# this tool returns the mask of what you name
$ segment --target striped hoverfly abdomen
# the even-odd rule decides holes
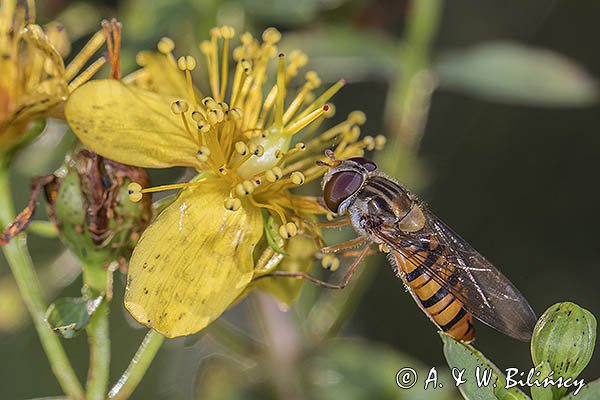
[[[537,318],[526,300],[510,281],[495,268],[488,261],[433,214],[424,204],[392,178],[378,171],[374,162],[364,158],[354,158],[333,162],[322,183],[325,204],[334,213],[348,215],[355,230],[369,242],[386,252],[391,263],[418,305],[438,328],[458,340],[469,342],[474,338],[473,316],[503,333],[520,340],[529,340]]]

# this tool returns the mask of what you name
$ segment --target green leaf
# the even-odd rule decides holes
[[[596,102],[598,98],[596,81],[576,63],[562,55],[551,51],[508,42],[490,42],[465,50],[448,53],[440,58],[435,67],[441,87],[459,91],[493,101],[538,106],[550,106],[567,107],[586,106]]]
[[[573,393],[563,399],[570,400],[595,400],[600,399],[600,378],[586,384],[577,394]]]
[[[446,400],[457,398],[457,392],[447,368],[436,366],[438,386],[434,388],[432,381],[426,390],[424,384],[430,374],[431,367],[407,355],[383,345],[371,343],[363,340],[335,339],[326,342],[317,348],[306,358],[301,367],[306,377],[306,381],[310,388],[311,398],[334,400],[389,399],[402,400]],[[398,372],[410,367],[416,375],[417,379],[416,383],[410,388],[400,388],[396,382]]]
[[[268,243],[271,248],[276,252],[282,254],[286,254],[282,247],[284,243],[283,240],[278,233],[278,229],[273,217],[267,212],[263,212],[263,219],[265,234]]]
[[[458,370],[464,370],[462,377],[464,381],[458,388],[465,399],[470,400],[488,400],[496,398],[503,400],[524,400],[529,398],[524,393],[515,387],[509,389],[505,389],[506,383],[506,379],[499,369],[481,353],[471,346],[455,340],[444,333],[439,333],[444,345],[444,354],[449,366]],[[477,385],[477,375],[479,371],[479,377],[483,377],[486,371],[493,375],[488,384]]]
[[[72,338],[87,325],[91,316],[102,302],[103,297],[101,296],[92,299],[82,298],[63,298],[59,299],[50,305],[46,313],[46,320],[54,332],[68,339]]]
[[[575,379],[583,370],[592,358],[596,337],[596,319],[590,312],[573,303],[565,302],[553,305],[540,317],[534,329],[531,345],[531,354],[535,365],[539,365],[544,362],[548,363],[549,370],[553,372],[553,379],[560,377]],[[559,398],[565,393],[567,389],[553,386],[554,398]]]
[[[531,393],[534,400],[554,400],[554,395],[552,386],[548,386],[544,387],[532,386],[531,389]],[[549,376],[551,371],[551,368],[548,361],[544,360],[538,365],[536,367],[535,371],[540,373],[536,380],[540,381]]]

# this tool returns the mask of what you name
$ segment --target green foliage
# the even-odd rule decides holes
[[[447,53],[439,59],[434,68],[438,75],[442,87],[460,91],[494,101],[535,106],[552,106],[565,107],[586,106],[598,101],[598,92],[594,79],[575,63],[563,56],[549,50],[527,47],[516,43],[498,42],[490,42],[462,51]]]
[[[67,339],[73,338],[83,329],[88,325],[90,318],[102,302],[103,296],[91,298],[84,297],[74,298],[62,298],[57,300],[49,306],[46,315],[46,320],[54,332]]]
[[[531,379],[542,383],[546,377],[557,381],[560,377],[564,383],[569,378],[571,383],[583,370],[591,359],[596,338],[596,319],[590,312],[573,303],[566,302],[553,305],[539,319],[534,330],[531,345],[531,354],[537,375]],[[444,354],[451,368],[465,369],[464,383],[459,386],[459,390],[465,399],[472,400],[496,399],[503,400],[523,400],[529,398],[514,386],[506,390],[506,378],[500,370],[482,354],[470,345],[459,342],[441,332],[440,336],[444,344]],[[530,389],[534,400],[560,400],[568,389],[555,384],[540,387],[534,386]],[[600,384],[597,380],[585,386],[576,399],[600,399]],[[489,386],[477,387],[475,376],[476,368],[487,368],[493,371],[494,377]],[[573,394],[563,399],[572,399],[576,396]]]
[[[506,378],[499,369],[481,353],[471,346],[455,340],[444,333],[440,333],[444,346],[444,354],[450,367],[460,370],[464,370],[463,377],[465,382],[458,387],[464,398],[470,400],[488,400],[494,397],[501,400],[510,399],[528,399],[520,390],[513,388],[508,390],[504,389]],[[483,376],[485,370],[494,375],[489,384],[478,388],[476,374],[479,367],[479,376]]]
[[[386,399],[403,400],[456,400],[456,393],[452,385],[424,390],[422,378],[410,389],[401,389],[396,385],[395,374],[401,367],[408,366],[413,367],[420,378],[428,376],[429,368],[419,361],[385,346],[361,340],[336,339],[324,342],[297,361],[293,368],[295,382],[299,387],[305,398],[338,400]],[[205,361],[203,367],[204,372],[197,383],[197,398],[208,399],[264,399],[270,388],[263,387],[265,380],[261,377],[271,373],[282,379],[275,371],[270,371],[268,363],[262,362],[249,369],[232,359],[216,356]],[[449,382],[451,379],[447,370],[439,368],[439,381]],[[288,387],[288,396],[295,390]],[[265,398],[279,398],[276,396],[268,396]]]

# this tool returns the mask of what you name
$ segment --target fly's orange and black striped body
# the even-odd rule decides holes
[[[333,162],[323,180],[324,202],[330,210],[341,215],[348,214],[355,230],[370,244],[375,244],[386,253],[396,272],[419,306],[438,328],[458,340],[468,342],[474,339],[473,317],[516,339],[529,340],[536,321],[535,314],[521,293],[489,262],[440,220],[420,201],[392,178],[380,172],[372,161],[362,158],[337,161],[332,158]]]

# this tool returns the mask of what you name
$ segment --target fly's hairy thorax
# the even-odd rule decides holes
[[[395,181],[382,174],[372,174],[365,181],[362,187],[350,201],[348,210],[353,226],[360,233],[379,245],[380,241],[370,233],[380,226],[397,227],[402,231],[408,233],[417,232],[425,226],[425,219],[418,202],[411,194]]]

